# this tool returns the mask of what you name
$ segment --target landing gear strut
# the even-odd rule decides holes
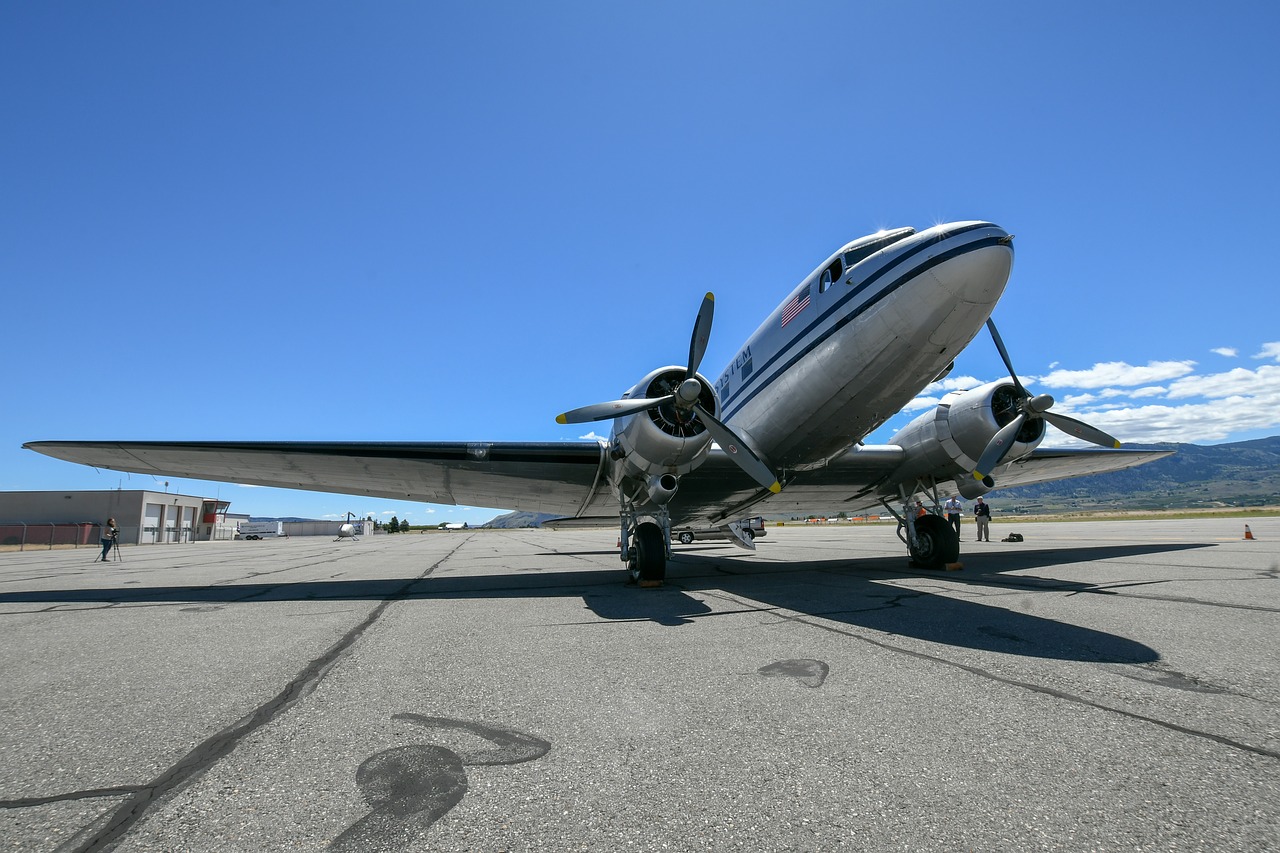
[[[665,507],[660,508],[656,516],[638,516],[632,507],[625,507],[620,515],[621,529],[620,541],[621,547],[620,559],[626,564],[630,581],[643,586],[660,586],[665,580],[666,564],[670,551],[670,518]]]
[[[933,510],[918,516],[911,506],[909,498],[904,489],[902,495],[903,513],[899,515],[885,499],[881,502],[898,521],[897,536],[906,544],[913,566],[929,569],[943,569],[949,564],[956,564],[959,558],[959,537],[955,530],[939,513],[937,495],[933,494]]]

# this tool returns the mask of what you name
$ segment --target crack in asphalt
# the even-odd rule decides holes
[[[451,550],[417,576],[407,580],[326,651],[312,661],[273,698],[198,745],[150,783],[128,790],[128,799],[116,809],[95,820],[57,848],[57,853],[83,853],[112,850],[137,823],[145,818],[150,809],[196,781],[218,761],[228,755],[246,738],[287,711],[314,691],[332,668],[350,648],[382,615],[391,604],[409,597],[411,588],[431,574],[469,540],[462,540]],[[61,799],[76,799],[77,794],[65,794]]]
[[[776,610],[774,614],[782,619],[816,628],[860,641],[887,651],[961,670],[977,677],[1097,710],[1114,714],[1186,735],[1204,739],[1238,750],[1266,758],[1280,759],[1280,752],[1255,746],[1220,735],[1103,704],[1065,691],[1000,675],[982,668],[954,661],[935,655],[894,645],[848,630],[815,621],[811,616]],[[735,597],[705,593],[741,605],[746,603]]]
[[[83,790],[53,795],[0,800],[0,809],[13,809],[28,808],[56,803],[103,797],[114,797],[133,794],[138,792],[142,786],[118,786],[113,787]]]

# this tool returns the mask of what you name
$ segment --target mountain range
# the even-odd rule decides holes
[[[1174,455],[1133,469],[993,492],[990,499],[1003,505],[1006,511],[1048,512],[1068,510],[1173,509],[1280,506],[1280,435],[1267,438],[1215,445],[1177,444],[1125,445],[1132,449],[1174,450]]]

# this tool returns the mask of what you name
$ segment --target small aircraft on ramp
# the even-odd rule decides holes
[[[1133,467],[1169,454],[1159,451],[1123,451],[1113,437],[1076,419],[1054,413],[1052,396],[1030,394],[1019,379],[990,316],[1012,272],[1013,237],[998,225],[964,220],[917,231],[908,227],[875,233],[843,245],[797,285],[744,343],[714,383],[698,371],[710,336],[715,298],[707,293],[696,316],[686,362],[653,369],[619,399],[577,408],[556,417],[563,424],[613,420],[609,440],[553,442],[183,442],[37,441],[23,447],[96,468],[328,492],[365,494],[443,504],[497,506],[561,516],[553,526],[619,526],[620,556],[634,580],[654,585],[664,580],[673,525],[729,526],[748,515],[849,512],[883,506],[899,520],[899,535],[916,564],[938,568],[959,558],[959,537],[940,515],[939,488],[973,499],[999,486],[1025,485]],[[879,446],[861,442],[950,368],[984,325],[988,327],[1010,377],[949,395]],[[1040,449],[1048,424],[1103,448]],[[910,509],[917,494],[931,499],[931,510],[921,517]]]

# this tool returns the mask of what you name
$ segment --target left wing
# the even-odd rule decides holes
[[[485,506],[578,516],[592,508],[598,512],[605,506],[617,509],[604,475],[606,461],[603,442],[514,443],[496,442],[102,442],[42,441],[26,443],[23,447],[60,459],[110,470],[335,493],[374,496],[444,504]]]

